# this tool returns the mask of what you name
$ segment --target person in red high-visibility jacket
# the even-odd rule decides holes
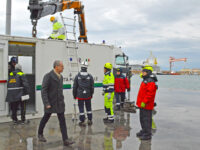
[[[130,85],[128,80],[122,73],[122,71],[119,67],[117,70],[117,73],[115,77],[115,81],[114,88],[116,100],[116,106],[117,110],[120,110],[120,104],[123,109],[123,106],[125,98],[125,92],[127,88],[127,91],[130,91]],[[121,103],[120,100],[120,96],[121,98]]]
[[[140,122],[142,130],[135,135],[140,138],[142,140],[147,140],[151,139],[152,133],[151,135],[152,119],[152,111],[154,107],[154,103],[157,87],[156,83],[154,82],[157,82],[153,76],[152,74],[153,68],[150,66],[148,65],[144,67],[143,66],[142,75],[143,80],[142,83],[141,83],[137,98],[137,105],[140,109]]]

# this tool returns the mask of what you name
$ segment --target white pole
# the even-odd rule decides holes
[[[6,11],[6,33],[4,34],[8,35],[11,35],[11,1],[13,0],[7,0]]]

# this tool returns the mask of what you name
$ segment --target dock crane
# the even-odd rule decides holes
[[[187,58],[181,58],[177,59],[173,57],[171,57],[169,58],[170,68],[170,74],[172,71],[172,63],[175,62],[182,61],[186,62],[187,60]]]
[[[78,15],[79,25],[80,36],[78,37],[79,41],[79,42],[83,41],[86,43],[88,42],[87,37],[87,33],[85,21],[84,7],[80,1],[78,0],[73,1],[69,0],[50,0],[46,2],[44,2],[41,0],[29,0],[29,4],[28,9],[30,10],[31,14],[31,16],[30,16],[33,27],[32,32],[32,36],[35,37],[36,37],[37,33],[36,27],[39,19],[48,15],[50,15],[54,14],[58,12],[61,12],[67,9],[74,9],[74,14],[76,14]]]

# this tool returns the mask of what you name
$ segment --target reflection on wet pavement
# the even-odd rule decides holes
[[[47,143],[42,143],[37,140],[37,131],[40,119],[35,119],[31,120],[30,124],[22,125],[14,125],[11,123],[6,123],[0,124],[0,138],[2,139],[0,142],[0,149],[3,150],[62,150],[93,150],[97,149],[102,150],[102,149],[106,150],[110,150],[119,149],[123,148],[123,143],[130,135],[130,129],[131,131],[130,122],[130,118],[131,114],[122,112],[116,112],[115,124],[103,124],[102,118],[104,115],[104,111],[94,111],[94,118],[93,122],[95,123],[91,126],[82,127],[78,126],[78,122],[71,122],[71,115],[67,115],[66,117],[69,135],[76,143],[69,147],[63,147],[62,144],[60,131],[58,122],[56,117],[52,117],[45,130],[44,134],[47,139]]]
[[[170,91],[171,96],[168,95],[169,91],[162,91],[160,88],[162,95],[158,94],[157,97],[158,104],[157,111],[158,111],[154,118],[157,128],[156,133],[154,133],[151,141],[140,141],[135,135],[140,129],[139,118],[138,113],[115,112],[115,120],[114,124],[104,124],[102,119],[105,114],[103,110],[98,111],[94,111],[93,125],[91,126],[82,127],[78,126],[78,122],[71,122],[72,115],[66,115],[67,126],[69,137],[73,139],[76,143],[69,147],[63,147],[62,139],[60,131],[59,124],[57,117],[51,117],[44,131],[44,135],[47,139],[47,143],[42,143],[37,140],[37,132],[40,119],[32,119],[29,124],[23,125],[14,125],[11,123],[0,123],[0,150],[152,150],[193,150],[199,149],[200,134],[199,127],[200,122],[199,117],[200,119],[199,106],[200,102],[197,100],[200,94],[200,92],[192,93],[193,98],[196,105],[187,102],[191,95],[190,93],[185,92],[181,95],[177,96],[175,91]]]

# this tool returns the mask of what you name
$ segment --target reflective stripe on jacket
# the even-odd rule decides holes
[[[86,72],[80,72],[79,74],[78,72],[78,76],[77,74],[74,80],[73,89],[73,95],[75,99],[82,100],[90,100],[92,98],[94,91],[94,80],[92,75]]]
[[[6,100],[8,102],[12,102],[19,101],[21,100],[21,96],[28,94],[29,94],[29,87],[28,82],[24,74],[24,73],[19,70],[16,70],[14,71],[9,74],[9,78],[7,86],[8,88]]]
[[[61,23],[57,22],[56,21],[53,25],[53,31],[50,37],[53,39],[58,39],[65,40],[66,38],[64,27]]]
[[[104,75],[103,86],[103,91],[106,93],[110,93],[114,92],[114,86],[115,80],[114,76],[112,72],[108,72]]]

